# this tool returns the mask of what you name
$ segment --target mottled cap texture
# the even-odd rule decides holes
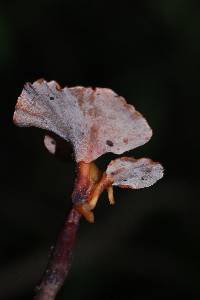
[[[107,168],[106,173],[108,177],[112,181],[112,185],[119,186],[123,188],[141,189],[142,188],[148,187],[152,185],[157,181],[163,177],[164,170],[161,164],[157,162],[155,162],[148,158],[143,158],[137,159],[129,157],[123,157],[114,160],[110,162]]]
[[[96,159],[105,153],[110,152],[117,154],[121,154],[144,144],[152,137],[152,131],[144,117],[131,105],[127,104],[125,100],[110,89],[105,88],[77,87],[66,88],[61,89],[59,85],[54,81],[47,82],[44,80],[38,80],[32,84],[27,83],[18,99],[13,118],[15,123],[19,126],[35,126],[52,132],[56,134],[72,144],[77,162],[84,161],[88,163]],[[46,146],[51,149],[52,153],[55,149],[49,145],[50,140],[46,139]]]

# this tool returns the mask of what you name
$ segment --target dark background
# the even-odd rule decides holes
[[[93,226],[82,220],[74,255],[74,264],[69,277],[57,299],[138,299],[178,299],[185,296],[189,299],[200,299],[200,216],[199,187],[199,107],[200,35],[200,11],[197,5],[199,1],[188,0],[136,1],[72,0],[60,1],[44,0],[26,1],[0,1],[0,71],[1,81],[0,130],[1,134],[0,161],[1,173],[0,244],[0,300],[32,299],[33,289],[39,279],[46,264],[50,247],[54,242],[65,215],[69,209],[74,177],[74,165],[73,161],[61,162],[46,152],[43,146],[43,131],[31,128],[17,128],[12,123],[12,117],[16,101],[25,83],[43,77],[48,80],[55,79],[62,85],[72,86],[76,85],[108,87],[122,95],[146,117],[154,132],[153,137],[149,143],[128,153],[137,157],[145,156],[162,162],[166,170],[164,178],[151,188],[137,191],[115,189],[116,205],[111,208],[106,201],[106,196],[102,197],[95,211],[96,222]],[[111,158],[107,155],[99,161],[104,165]]]

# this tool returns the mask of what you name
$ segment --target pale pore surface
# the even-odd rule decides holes
[[[148,187],[154,184],[155,182],[163,177],[163,173],[164,171],[162,165],[147,158],[136,159],[132,158],[124,157],[112,161],[108,166],[106,173],[113,183],[113,185],[128,188],[138,189]]]
[[[18,99],[14,115],[14,122],[20,126],[35,126],[55,133],[66,140],[71,142],[73,146],[77,163],[80,161],[90,162],[107,152],[111,152],[119,154],[135,148],[144,144],[151,138],[152,132],[146,121],[140,113],[138,113],[132,105],[128,105],[124,99],[116,94],[112,90],[105,88],[87,88],[81,87],[65,88],[61,89],[55,81],[47,82],[43,80],[38,80],[32,84],[27,83]]]

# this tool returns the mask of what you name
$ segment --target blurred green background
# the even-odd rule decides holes
[[[200,10],[198,1],[188,0],[137,1],[47,0],[34,1],[0,1],[0,53],[1,101],[0,116],[1,150],[0,161],[1,165],[0,214],[1,233],[0,264],[0,299],[5,300],[32,299],[33,289],[40,278],[46,264],[49,250],[70,207],[70,196],[73,186],[75,164],[71,161],[60,162],[46,152],[43,146],[43,132],[33,128],[17,128],[12,123],[12,117],[16,101],[25,83],[43,77],[48,80],[55,79],[62,85],[72,86],[76,85],[108,87],[122,95],[140,111],[147,119],[154,131],[153,137],[149,143],[129,153],[129,155],[140,157],[145,156],[162,162],[166,170],[164,179],[151,188],[137,191],[115,189],[116,204],[113,208],[109,206],[104,195],[95,210],[96,223],[91,225],[82,220],[74,255],[74,262],[70,275],[57,299],[106,299],[169,299],[186,297],[192,299],[200,299],[200,213],[199,190],[199,118],[200,30]],[[113,156],[107,155],[98,161],[103,167]]]

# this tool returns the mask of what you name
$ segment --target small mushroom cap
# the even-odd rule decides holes
[[[54,81],[47,82],[44,80],[39,80],[31,84],[29,83],[25,84],[24,88],[17,102],[13,119],[18,126],[35,126],[53,132],[67,141],[70,141],[74,149],[76,161],[84,161],[88,163],[96,159],[100,156],[107,152],[112,152],[116,154],[120,154],[124,152],[135,148],[144,144],[151,138],[152,132],[144,117],[131,105],[127,104],[126,101],[111,90],[106,88],[89,88],[81,87],[65,88],[61,89],[59,85]],[[54,146],[51,147],[50,140],[46,139],[45,144],[50,151],[54,152]]]
[[[65,140],[61,138],[57,135],[51,132],[47,132],[44,137],[44,145],[47,150],[53,155],[54,155],[59,159],[63,161],[70,161],[72,157],[73,152],[70,144],[65,142]]]
[[[138,159],[127,157],[123,157],[118,159],[111,161],[107,168],[106,173],[108,177],[111,181],[112,185],[119,186],[123,188],[141,189],[142,188],[148,187],[152,185],[157,181],[163,177],[164,170],[161,164],[157,162],[153,162],[150,158],[144,158]]]
[[[44,140],[44,144],[46,148],[51,154],[55,154],[56,152],[56,142],[54,138],[49,135],[45,135]]]

